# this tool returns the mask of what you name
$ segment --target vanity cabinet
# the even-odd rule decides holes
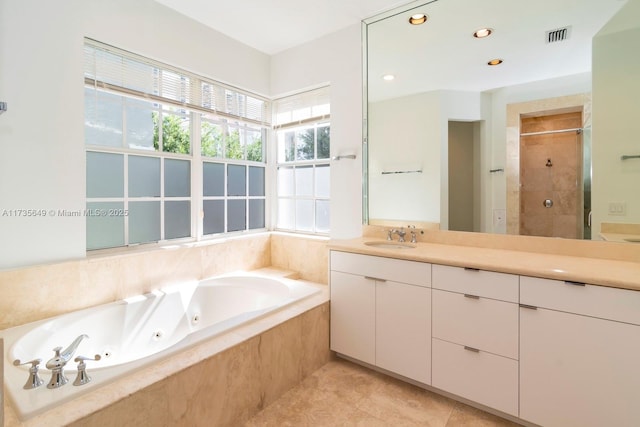
[[[520,418],[546,427],[597,426],[640,426],[640,406],[638,400],[640,385],[640,293],[636,291],[522,276],[520,287]]]
[[[433,309],[432,386],[515,416],[518,416],[518,289],[519,277],[515,275],[440,265],[433,265],[432,287]]]
[[[330,257],[331,303],[331,350],[425,384],[431,384],[431,265],[427,263],[332,251]]]

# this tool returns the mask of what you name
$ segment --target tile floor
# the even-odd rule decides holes
[[[341,359],[337,359],[330,362],[305,379],[302,383],[285,394],[250,420],[244,427],[264,427],[305,426],[314,427],[353,426],[373,427],[384,426],[496,427],[519,426],[511,422],[439,395]]]

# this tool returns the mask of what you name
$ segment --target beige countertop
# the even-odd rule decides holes
[[[610,260],[576,256],[556,255],[507,249],[490,249],[466,246],[419,242],[409,249],[380,248],[366,245],[365,242],[385,240],[379,238],[364,237],[348,240],[330,240],[329,249],[347,252],[455,266],[476,268],[493,271],[560,280],[576,281],[591,284],[635,290],[640,290],[640,263],[627,261]]]
[[[604,241],[619,242],[624,242],[640,244],[640,234],[627,234],[619,233],[603,232],[599,235]]]

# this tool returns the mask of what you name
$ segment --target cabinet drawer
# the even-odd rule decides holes
[[[471,298],[462,294],[432,289],[433,337],[486,351],[514,359],[518,359],[518,327],[519,305],[512,303],[484,298]]]
[[[460,267],[455,267],[439,265],[433,265],[432,287],[436,288],[456,292],[512,302],[518,302],[518,289],[519,277],[516,275],[473,269],[467,269]]]
[[[640,325],[640,291],[615,288],[554,280],[522,276],[520,280],[520,300],[522,304],[613,320]]]
[[[330,262],[330,267],[332,271],[338,271],[365,276],[376,279],[393,281],[422,286],[430,287],[431,281],[431,265],[427,263],[364,255],[335,251],[331,251]]]
[[[518,416],[518,362],[512,359],[506,358],[481,351],[471,351],[460,345],[454,344],[434,338],[432,344],[432,386],[498,410],[511,415]]]

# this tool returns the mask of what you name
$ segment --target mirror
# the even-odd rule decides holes
[[[541,0],[525,3],[508,0],[439,0],[415,3],[363,21],[367,127],[363,150],[366,154],[364,205],[366,223],[388,220],[437,224],[440,229],[621,241],[640,234],[640,138],[634,128],[640,96],[640,0]],[[426,23],[411,26],[408,18],[417,13],[427,14]],[[474,37],[474,31],[487,28],[492,31],[488,37]],[[493,59],[502,61],[498,66],[487,65]]]

